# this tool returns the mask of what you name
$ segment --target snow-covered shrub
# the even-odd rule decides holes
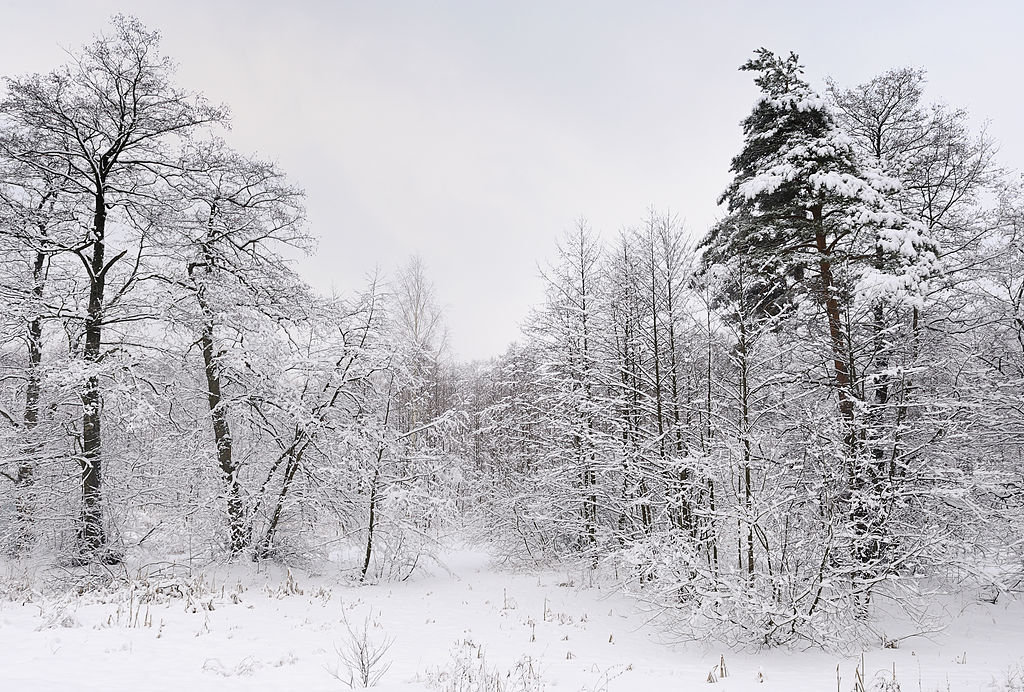
[[[429,669],[425,675],[426,682],[431,688],[440,692],[543,692],[546,686],[533,659],[525,655],[519,658],[512,667],[504,671],[488,663],[482,647],[467,639],[452,645],[449,661],[443,666]]]
[[[386,657],[395,639],[384,635],[377,637],[371,632],[381,626],[374,617],[372,611],[368,612],[361,624],[353,626],[343,611],[343,621],[347,636],[344,642],[335,646],[339,662],[330,672],[336,678],[350,687],[368,688],[376,685],[391,667],[391,661]]]
[[[989,688],[993,692],[1024,692],[1024,664],[1019,664],[1010,668],[1006,671],[1001,679],[993,680]]]

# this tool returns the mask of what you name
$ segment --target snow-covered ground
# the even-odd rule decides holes
[[[498,672],[505,690],[739,690],[813,692],[853,689],[858,655],[843,656],[817,651],[732,652],[714,644],[667,644],[662,630],[649,623],[630,598],[612,590],[582,583],[586,575],[571,572],[509,573],[493,567],[485,554],[466,549],[451,551],[431,574],[400,583],[368,586],[348,585],[326,574],[276,568],[255,573],[249,565],[206,570],[200,578],[154,574],[133,587],[58,597],[21,592],[19,600],[0,601],[0,690],[64,691],[69,690],[190,690],[348,690],[349,673],[339,654],[365,629],[371,650],[392,642],[373,672],[382,672],[376,690],[494,690],[467,684],[467,676]],[[864,652],[867,690],[896,673],[902,692],[966,691],[1004,689],[1008,672],[1024,665],[1024,606],[1004,596],[995,604],[973,602],[938,635],[904,640],[898,649],[875,648]],[[4,578],[16,584],[20,576],[9,566]],[[719,678],[723,658],[728,675]],[[718,681],[707,684],[713,670]]]

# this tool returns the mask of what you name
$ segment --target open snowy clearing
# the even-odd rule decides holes
[[[349,672],[339,653],[365,626],[371,649],[392,641],[374,672],[379,690],[492,690],[480,673],[498,674],[504,690],[681,690],[696,689],[783,691],[852,690],[858,658],[815,651],[732,652],[714,644],[666,644],[664,633],[639,613],[635,601],[611,589],[581,585],[582,573],[513,574],[494,569],[485,553],[462,549],[449,553],[434,574],[395,584],[346,586],[329,577],[276,568],[254,573],[244,565],[207,571],[200,580],[154,576],[129,588],[49,599],[34,595],[0,603],[0,690],[348,690]],[[864,652],[867,690],[896,674],[903,691],[1021,689],[1007,686],[1007,677],[1017,680],[1024,657],[1024,610],[1021,603],[1004,597],[995,604],[973,603],[941,634],[904,640],[898,650],[877,648]],[[727,675],[719,678],[723,658]],[[719,679],[708,687],[709,673]]]

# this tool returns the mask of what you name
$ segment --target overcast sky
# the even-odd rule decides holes
[[[526,2],[352,2],[5,0],[0,21],[0,74],[48,71],[66,58],[62,50],[86,44],[115,11],[134,14],[164,35],[164,52],[180,63],[179,84],[232,107],[234,127],[228,138],[237,148],[274,158],[306,192],[311,230],[321,239],[318,253],[299,264],[304,277],[323,290],[353,291],[376,266],[389,271],[419,253],[447,310],[454,351],[462,358],[486,358],[502,352],[542,290],[536,266],[552,256],[555,240],[581,216],[606,237],[639,220],[649,206],[675,211],[698,236],[721,214],[714,202],[728,180],[728,163],[740,146],[740,123],[757,97],[750,75],[736,69],[758,46],[799,53],[811,83],[820,87],[826,74],[851,87],[891,67],[911,65],[928,69],[930,98],[967,108],[999,142],[1004,166],[1024,167],[1020,74],[1024,66],[1024,13],[1019,2],[885,2]]]

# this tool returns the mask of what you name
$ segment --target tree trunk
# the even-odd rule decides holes
[[[648,238],[650,249],[650,305],[652,320],[652,329],[654,369],[654,382],[657,424],[659,443],[659,454],[662,469],[666,468],[666,457],[661,365],[661,347],[659,337],[659,330],[656,275],[657,269],[655,250],[655,244],[652,220],[648,233]],[[651,529],[650,520],[651,513],[649,502],[645,499],[642,509],[642,514],[645,518],[644,526],[645,532],[650,533]],[[644,481],[644,492],[646,497],[646,485]]]
[[[671,267],[666,267],[666,296],[667,300],[666,309],[669,316],[668,330],[671,382],[672,410],[672,421],[675,443],[675,453],[677,461],[687,456],[682,433],[679,394],[677,349],[675,329],[676,310]],[[679,471],[674,483],[679,494],[678,506],[673,510],[677,516],[673,522],[677,528],[693,533],[694,528],[690,498],[690,474],[688,466]]]
[[[282,486],[277,496],[276,503],[268,526],[254,554],[253,559],[264,559],[270,557],[272,553],[277,530],[284,510],[286,499],[295,475],[301,464],[303,454],[308,440],[303,432],[297,429],[295,433],[295,441],[291,449],[286,453],[284,474]]]
[[[379,465],[382,458],[383,447],[378,454],[378,468],[375,470],[370,490],[368,520],[368,531],[364,561],[361,572],[360,581],[365,581],[366,576],[371,559],[372,553],[374,531],[376,523],[376,509],[379,473]]]
[[[40,444],[36,438],[39,419],[39,409],[41,393],[42,333],[42,318],[37,312],[29,323],[27,331],[27,342],[28,352],[26,398],[24,414],[24,430],[26,441],[23,457],[19,464],[16,475],[17,495],[16,505],[17,521],[16,551],[23,552],[28,549],[31,543],[31,526],[33,518],[33,506],[32,491],[35,475],[35,465],[38,459]],[[32,294],[38,306],[43,294],[43,274],[47,255],[37,251],[33,265],[33,281]]]
[[[708,309],[705,316],[706,322],[707,346],[705,369],[704,423],[701,427],[701,436],[702,452],[706,457],[710,456],[712,439],[714,430],[712,422],[712,393],[713,351],[711,310]],[[708,473],[707,481],[708,503],[707,509],[708,513],[701,523],[700,539],[702,543],[708,546],[708,559],[713,572],[717,578],[719,570],[719,560],[716,527],[716,510],[715,485],[713,477]],[[706,297],[706,303],[710,306],[710,299]],[[694,529],[696,534],[697,523],[695,520]]]
[[[250,542],[250,536],[247,526],[241,486],[238,477],[238,468],[233,458],[232,447],[232,439],[226,409],[222,399],[220,377],[215,359],[214,348],[214,324],[200,292],[199,302],[206,317],[203,324],[200,339],[208,390],[208,402],[217,453],[218,462],[227,486],[227,509],[230,531],[230,551],[236,554],[246,549]]]
[[[586,540],[591,549],[595,549],[597,544],[597,511],[595,454],[592,448],[594,425],[592,417],[592,394],[590,378],[590,360],[587,292],[588,290],[586,268],[581,245],[580,267],[581,277],[580,292],[581,296],[582,332],[582,350],[581,377],[588,408],[586,416],[588,431],[587,446],[590,450],[588,462],[584,460],[582,438],[578,442],[581,453],[581,478],[585,497],[582,509],[584,517]],[[595,550],[593,560],[596,569],[597,555]]]
[[[821,215],[822,211],[819,205],[812,210],[814,216],[816,245],[819,255],[818,261],[822,295],[822,302],[826,315],[833,354],[834,372],[833,376],[839,399],[839,412],[848,426],[848,442],[852,449],[852,425],[854,414],[854,405],[849,364],[847,362],[847,351],[843,348],[844,340],[839,302],[835,294],[835,284],[831,266],[831,261]]]
[[[102,485],[101,393],[98,373],[89,374],[82,394],[83,416],[81,464],[82,472],[82,510],[79,540],[83,555],[111,559],[107,552],[107,537],[103,526]],[[101,192],[95,196],[94,227],[95,238],[92,245],[92,254],[88,262],[90,277],[90,287],[87,313],[84,323],[85,336],[83,356],[87,366],[94,367],[100,362],[105,282],[105,248],[104,239],[106,215],[105,201]]]
[[[746,535],[747,569],[749,586],[753,587],[755,571],[754,552],[754,529],[752,473],[751,469],[752,457],[750,414],[749,351],[748,335],[746,329],[745,316],[741,315],[739,324],[740,330],[740,338],[737,350],[740,360],[740,369],[741,429],[743,452],[744,507],[746,515],[747,530]]]
[[[869,496],[873,491],[871,463],[861,459],[855,416],[855,404],[848,350],[844,348],[844,340],[839,303],[835,293],[835,284],[819,206],[812,210],[816,232],[816,244],[819,254],[819,267],[823,296],[823,304],[827,318],[835,368],[834,381],[839,397],[839,411],[846,427],[845,442],[847,449],[847,471],[849,486],[849,520],[853,535],[851,550],[855,567],[852,575],[856,601],[855,610],[858,618],[866,617],[870,598],[870,586],[877,574],[878,542],[873,538],[874,530],[880,520]]]

